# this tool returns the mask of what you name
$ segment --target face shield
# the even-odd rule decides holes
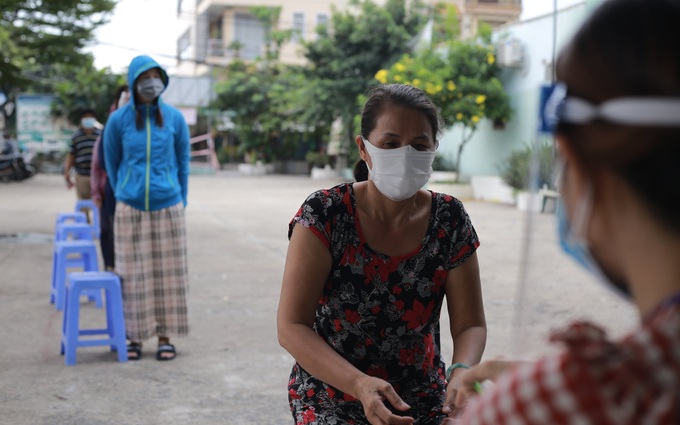
[[[566,212],[560,192],[562,182],[561,175],[563,166],[555,148],[554,134],[559,124],[583,125],[598,120],[625,125],[663,127],[680,127],[680,99],[665,97],[633,97],[617,98],[595,105],[586,100],[570,96],[567,85],[557,83],[541,87],[538,116],[538,131],[530,149],[526,191],[517,192],[518,206],[521,210],[521,232],[520,264],[517,273],[517,288],[513,298],[514,306],[511,324],[499,323],[502,328],[510,329],[507,349],[507,357],[531,359],[559,350],[560,345],[550,346],[548,339],[553,331],[563,329],[571,323],[582,320],[590,321],[604,328],[612,338],[620,337],[635,328],[638,321],[637,311],[627,298],[613,295],[612,286],[588,253],[587,241],[579,235],[585,234],[591,207],[589,199],[583,199],[570,206],[571,218]],[[490,343],[496,332],[492,332],[493,310],[487,307]],[[484,357],[506,353],[496,352],[491,344]],[[493,300],[493,294],[484,297]]]

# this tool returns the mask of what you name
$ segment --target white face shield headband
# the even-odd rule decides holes
[[[598,105],[577,97],[570,97],[566,86],[562,82],[542,87],[539,114],[539,132],[546,134],[554,134],[559,123],[580,124],[586,124],[596,120],[601,120],[616,124],[636,126],[675,127],[680,127],[680,98],[666,97],[626,97],[610,99]]]

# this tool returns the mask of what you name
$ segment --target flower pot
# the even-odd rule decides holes
[[[541,212],[541,196],[538,196],[537,194],[526,191],[519,191],[516,195],[516,206],[518,210],[522,211]]]

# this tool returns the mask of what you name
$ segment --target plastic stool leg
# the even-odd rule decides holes
[[[55,249],[53,247],[53,258],[52,277],[50,295],[50,302],[51,304],[55,304],[56,296],[56,287],[57,265],[57,254]]]
[[[127,362],[128,360],[126,342],[122,295],[121,293],[120,284],[118,283],[115,290],[107,291],[107,304],[110,300],[110,308],[112,325],[112,338],[114,338],[116,342],[115,344],[118,352],[118,358],[119,362]]]
[[[56,287],[56,300],[55,302],[57,310],[64,310],[65,298],[66,274],[66,259],[64,258],[67,254],[62,250],[57,253],[57,265],[55,285]]]
[[[76,283],[68,290],[73,291],[68,298],[67,303],[68,303],[67,312],[64,316],[66,332],[65,363],[67,366],[76,365],[76,353],[79,337],[79,298],[78,294],[80,289]]]

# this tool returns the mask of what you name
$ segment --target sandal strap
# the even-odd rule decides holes
[[[175,348],[174,345],[167,343],[168,344],[163,344],[158,346],[158,352],[175,352]]]

